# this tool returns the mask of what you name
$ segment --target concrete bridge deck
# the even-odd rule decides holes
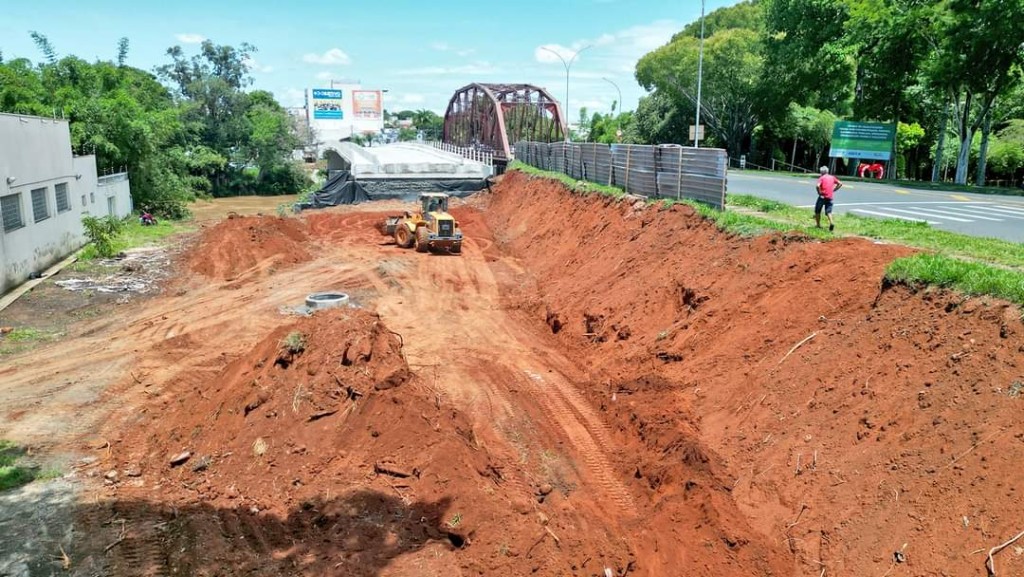
[[[398,143],[366,148],[349,142],[330,143],[324,147],[329,171],[348,170],[358,181],[399,179],[450,180],[483,180],[493,174],[493,166],[464,158],[459,155],[439,150],[431,146],[418,143]]]

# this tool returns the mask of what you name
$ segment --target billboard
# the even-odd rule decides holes
[[[352,90],[351,94],[353,113],[354,120],[379,121],[383,120],[382,93],[380,90]]]
[[[312,102],[313,118],[319,120],[323,119],[332,120],[340,120],[344,119],[343,101],[343,94],[342,90],[332,89],[312,89]]]
[[[834,123],[830,156],[855,159],[864,159],[888,161],[891,157],[895,132],[895,124],[890,124],[842,121],[838,121]]]

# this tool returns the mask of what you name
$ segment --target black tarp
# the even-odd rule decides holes
[[[431,180],[409,179],[389,179],[356,181],[348,171],[338,171],[333,173],[321,189],[313,194],[309,201],[296,205],[297,210],[354,204],[372,200],[391,199],[413,200],[420,194],[426,192],[443,192],[456,197],[465,196],[489,187],[490,179],[466,180]]]
[[[321,189],[313,194],[307,206],[302,208],[321,208],[331,206],[355,204],[371,200],[365,190],[351,175],[349,171],[338,171],[329,178]]]

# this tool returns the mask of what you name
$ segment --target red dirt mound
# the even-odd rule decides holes
[[[377,316],[357,309],[324,312],[278,329],[204,385],[190,387],[191,378],[170,385],[132,429],[148,431],[146,437],[113,440],[116,451],[105,463],[116,499],[109,514],[131,519],[137,524],[174,524],[175,530],[161,538],[159,556],[177,573],[204,575],[381,575],[447,574],[455,563],[469,574],[561,575],[550,559],[557,554],[625,568],[625,548],[612,536],[600,534],[563,535],[559,549],[533,552],[532,546],[547,535],[537,517],[533,492],[503,477],[507,465],[494,459],[478,439],[469,420],[411,373],[403,357],[400,337],[389,331]],[[147,504],[158,493],[159,504]]]
[[[207,277],[220,280],[233,280],[257,267],[261,270],[287,267],[310,260],[311,256],[306,244],[308,237],[304,222],[298,219],[266,216],[235,216],[221,221],[214,225],[204,228],[196,245],[192,247],[187,257],[188,269]]]
[[[571,194],[555,182],[512,173],[497,187],[486,212],[490,229],[504,232],[498,240],[536,276],[538,295],[524,294],[525,312],[592,368],[589,396],[618,425],[621,445],[635,448],[635,458],[621,466],[621,475],[633,474],[656,506],[649,523],[660,534],[674,529],[669,512],[679,511],[689,489],[687,466],[723,463],[710,471],[720,485],[700,498],[706,502],[735,503],[765,541],[779,543],[796,558],[796,575],[985,575],[983,553],[1022,530],[1024,500],[1019,498],[1020,463],[1024,461],[1024,394],[1024,332],[1018,308],[996,300],[881,285],[886,263],[911,251],[855,238],[824,242],[777,234],[751,239],[726,235],[685,207],[659,208]],[[1024,574],[1024,555],[1012,552],[999,559],[1001,575]]]

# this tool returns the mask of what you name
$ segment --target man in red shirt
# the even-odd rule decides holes
[[[832,214],[834,193],[840,189],[843,185],[837,178],[829,174],[829,169],[823,165],[820,169],[821,175],[817,181],[816,190],[818,194],[818,198],[815,205],[814,215],[817,228],[821,228],[820,217],[823,208],[829,222],[829,231],[834,231],[834,224]]]

